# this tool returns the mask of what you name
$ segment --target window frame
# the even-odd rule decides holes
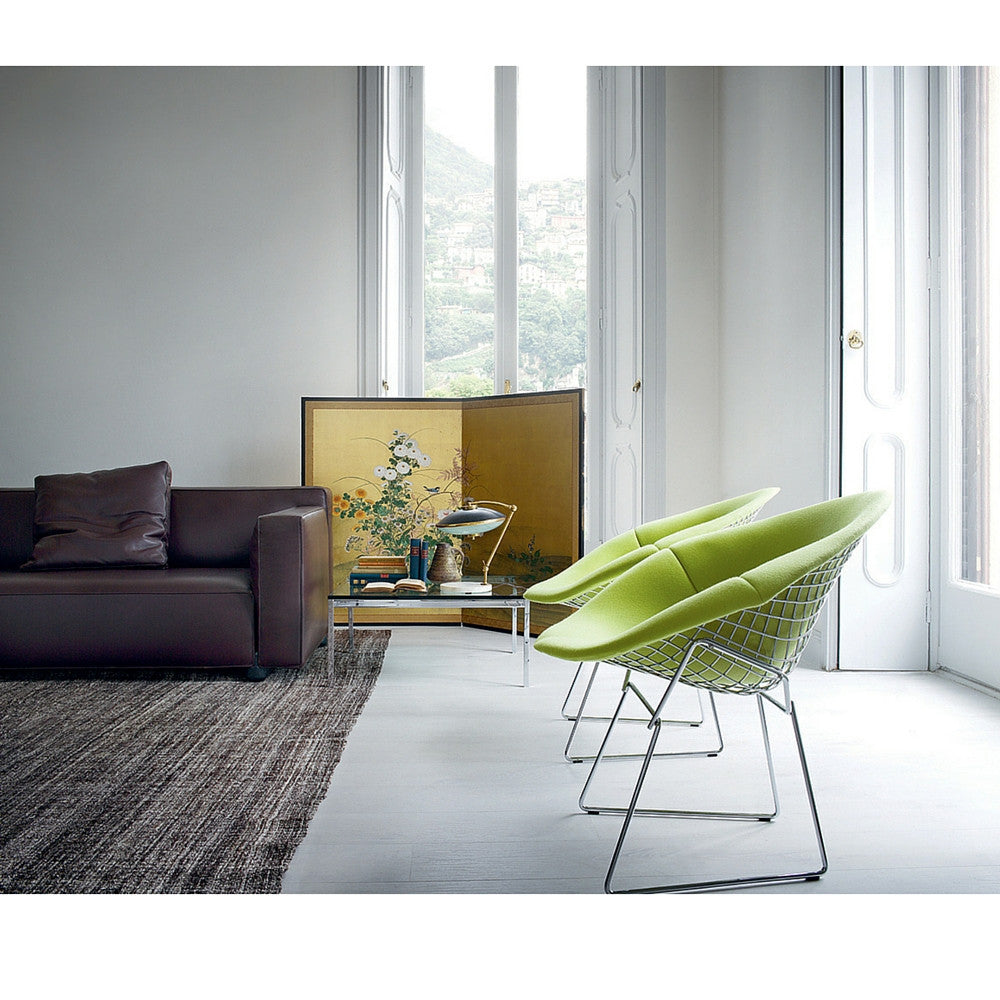
[[[357,386],[359,396],[423,396],[423,299],[422,288],[424,264],[423,229],[421,217],[423,180],[423,67],[403,66],[361,66],[358,71],[358,142],[359,150],[358,193],[359,283],[358,287],[359,319]],[[400,258],[396,261],[389,261],[386,204],[396,201],[401,208]]]
[[[963,358],[962,353],[964,306],[961,234],[962,191],[961,67],[931,67],[931,278],[933,330],[936,350],[933,363],[937,396],[935,402],[937,433],[933,442],[935,473],[931,504],[932,561],[934,584],[931,612],[931,647],[935,666],[976,687],[995,692],[1000,690],[1000,671],[995,654],[1000,647],[1000,590],[962,578],[963,515],[962,454],[966,439],[962,427]]]
[[[494,269],[495,292],[494,347],[494,390],[496,394],[518,392],[519,348],[518,311],[518,244],[517,107],[518,78],[516,66],[495,66],[494,73]]]

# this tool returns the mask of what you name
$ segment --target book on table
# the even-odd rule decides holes
[[[350,586],[355,587],[362,587],[368,583],[373,582],[381,582],[394,583],[409,576],[406,572],[362,572],[355,570],[350,573]]]
[[[390,572],[407,571],[409,567],[408,557],[403,555],[364,555],[358,557],[354,569],[359,572]]]
[[[375,580],[367,582],[362,589],[362,593],[427,593],[427,586],[422,580],[414,578],[403,578],[395,581],[385,580]]]
[[[407,554],[374,553],[376,554],[364,554],[357,556],[357,564],[360,566],[366,566],[388,564],[405,564],[407,558]]]

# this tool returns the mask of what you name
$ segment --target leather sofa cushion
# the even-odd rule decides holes
[[[138,573],[126,568],[110,569],[53,571],[45,574],[29,575],[17,572],[0,572],[0,599],[17,596],[58,598],[79,595],[112,598],[127,595],[161,596],[166,595],[191,596],[194,602],[209,594],[242,594],[253,596],[249,569],[171,568],[159,573]]]
[[[76,570],[45,573],[0,572],[0,666],[48,668],[58,666],[226,667],[247,668],[254,663],[255,611],[248,570],[242,569],[169,569],[145,572],[129,569]]]
[[[27,570],[44,570],[116,567],[162,568],[166,566],[169,524],[171,469],[166,461],[153,464],[85,473],[39,476],[35,480],[34,545],[31,558],[21,568]]]

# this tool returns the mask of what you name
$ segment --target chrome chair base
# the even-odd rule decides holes
[[[632,819],[636,815],[643,815],[634,808],[642,782],[641,777],[620,833],[604,883],[604,891],[608,894],[643,894],[711,891],[725,889],[758,887],[800,881],[818,881],[828,869],[828,861],[794,706],[790,703],[789,712],[795,737],[799,760],[805,785],[812,823],[819,855],[819,866],[806,871],[776,873],[768,875],[738,877],[625,888],[615,888],[612,883]],[[645,770],[651,758],[648,753],[643,765]],[[722,814],[707,814],[720,818]],[[655,746],[655,739],[651,739],[651,746]],[[674,815],[697,815],[691,814],[675,813]]]
[[[615,755],[605,753],[615,726],[621,720],[613,716],[579,797],[579,808],[588,814],[684,817],[699,819],[769,820],[777,816],[779,811],[776,782],[770,746],[762,704],[758,702],[770,783],[772,808],[765,812],[735,812],[640,808],[636,804],[651,760],[664,758],[687,759],[702,757],[717,757],[724,749],[714,696],[710,691],[710,701],[719,745],[709,750],[654,753],[664,720],[655,717],[655,710],[647,724],[652,733],[645,753]],[[603,761],[641,757],[643,761],[631,804],[627,806],[596,805],[587,801],[587,795],[600,765]],[[619,703],[620,710],[626,696],[626,691]]]
[[[649,728],[656,717],[656,709],[630,680],[626,679],[622,692],[613,715],[607,719],[609,723],[597,753],[588,755],[573,752],[572,747],[580,720],[575,721],[563,754],[565,759],[573,763],[588,761],[594,762],[581,796],[581,808],[589,812],[610,811],[583,807],[582,800],[596,771],[597,761],[641,759],[647,755],[643,752],[621,753],[608,753],[607,748],[616,725],[620,723],[641,723]],[[714,730],[713,745],[707,748],[693,751],[668,751],[653,755],[654,759],[670,758],[715,757],[724,751],[724,743],[713,692],[708,692],[712,724]],[[644,719],[621,715],[630,691],[649,713]],[[656,718],[657,732],[660,726],[680,726],[696,728],[692,723]],[[701,692],[699,692],[699,705],[701,705]],[[604,721],[595,717],[594,721]],[[702,714],[704,720],[704,708]]]
[[[625,807],[595,805],[587,802],[587,795],[596,772],[603,761],[610,758],[604,754],[616,722],[612,720],[580,796],[580,808],[586,813],[622,815],[624,819],[604,882],[604,891],[609,894],[626,894],[706,891],[733,888],[772,885],[786,882],[818,880],[828,869],[827,856],[794,704],[788,694],[787,677],[781,677],[785,696],[783,704],[764,692],[755,693],[771,792],[771,807],[764,811],[750,812],[638,808],[638,801],[652,760],[665,756],[690,757],[704,754],[655,754],[662,725],[660,715],[683,671],[683,665],[672,678],[648,725],[651,733],[629,804]],[[748,821],[771,821],[779,815],[778,791],[764,704],[766,700],[790,717],[819,859],[819,866],[805,871],[782,872],[768,875],[712,879],[616,889],[613,882],[634,817],[659,817]]]
[[[630,686],[647,714],[643,716],[620,716],[621,703],[613,716],[587,715],[583,714],[593,689],[601,662],[594,663],[580,703],[574,715],[566,710],[584,665],[582,661],[578,666],[566,695],[561,712],[563,718],[574,723],[564,750],[564,758],[567,762],[576,763],[594,760],[596,755],[573,752],[573,746],[581,722],[601,722],[610,723],[617,718],[617,722],[640,723],[648,726],[655,709],[635,685],[630,685],[631,671],[626,670],[622,691],[625,692]],[[695,728],[704,724],[705,714],[700,690],[698,690],[699,717],[690,719],[664,719],[662,724]],[[706,756],[721,753],[722,747],[717,714],[713,711],[716,731],[720,744],[716,750],[706,752]],[[641,759],[643,753],[608,755],[606,759]]]
[[[567,710],[572,696],[582,673],[585,661],[579,663],[565,697],[561,710],[561,717],[567,721],[574,722],[578,720],[585,721],[597,721],[610,722],[610,716],[588,716],[582,714],[595,680],[601,661],[594,663],[582,698],[574,713]],[[704,721],[704,712],[699,699],[700,716],[698,718],[665,720],[677,725],[688,725],[694,727],[701,725]],[[622,719],[619,721],[634,721],[648,723],[648,717],[632,719]],[[626,670],[626,681],[630,672]]]

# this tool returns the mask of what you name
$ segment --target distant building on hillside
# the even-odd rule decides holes
[[[489,280],[483,265],[477,264],[470,267],[460,267],[455,269],[455,276],[457,280],[467,287],[483,288],[489,286]]]

